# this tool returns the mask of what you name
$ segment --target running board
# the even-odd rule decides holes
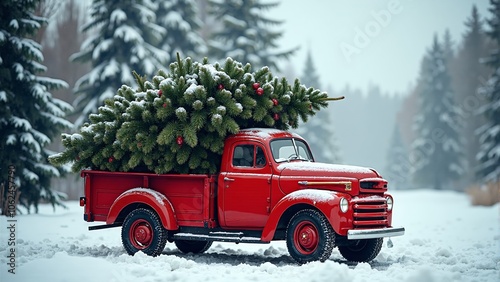
[[[208,241],[219,241],[224,242],[245,243],[260,243],[265,244],[270,243],[262,241],[257,237],[245,237],[243,233],[239,232],[209,232],[209,234],[180,233],[173,234],[171,239],[178,240],[185,240]]]
[[[114,223],[112,224],[101,225],[93,226],[89,226],[88,229],[89,231],[96,230],[111,228],[118,227],[122,226],[122,223]]]

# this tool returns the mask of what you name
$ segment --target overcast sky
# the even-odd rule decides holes
[[[341,90],[346,84],[365,91],[370,83],[379,85],[382,91],[392,93],[405,93],[417,79],[421,60],[426,50],[431,44],[435,33],[442,38],[446,29],[450,30],[455,46],[459,43],[465,30],[464,21],[471,16],[472,5],[476,4],[482,19],[489,16],[489,0],[357,0],[353,1],[341,0],[287,0],[281,2],[279,6],[270,10],[266,15],[285,22],[279,27],[285,34],[279,42],[282,48],[300,46],[301,48],[291,60],[298,76],[302,73],[307,51],[310,47],[324,89],[329,85],[335,90]]]

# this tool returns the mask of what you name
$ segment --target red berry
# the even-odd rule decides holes
[[[256,82],[255,84],[254,82],[252,86],[254,90],[257,90],[260,86],[260,84]]]
[[[275,113],[273,117],[273,118],[275,121],[279,120],[280,117],[278,113]]]
[[[224,89],[224,85],[223,84],[219,84],[218,87],[219,90],[223,90]]]
[[[274,106],[278,106],[279,103],[278,100],[273,98],[272,101]]]
[[[179,146],[181,146],[182,145],[184,141],[182,136],[178,136],[176,141]]]
[[[115,160],[114,159],[113,157],[109,157],[108,162],[111,163]]]
[[[256,93],[260,96],[264,93],[264,90],[263,89],[259,87],[259,88],[256,89]]]
[[[164,103],[163,106],[165,109],[167,107],[167,103]]]
[[[162,92],[161,88],[158,92],[158,96],[161,97],[162,96]]]

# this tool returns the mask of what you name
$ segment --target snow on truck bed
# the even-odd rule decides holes
[[[132,257],[127,255],[121,245],[120,228],[92,231],[86,230],[89,225],[101,224],[83,222],[82,209],[77,202],[67,202],[68,210],[59,209],[54,214],[51,207],[43,205],[37,215],[20,215],[16,217],[16,274],[9,273],[7,264],[9,255],[7,218],[0,216],[0,281],[121,281],[288,281],[471,281],[500,281],[500,244],[499,205],[491,207],[471,207],[466,195],[457,193],[423,190],[417,191],[393,192],[395,199],[394,225],[407,228],[404,236],[384,240],[384,247],[376,259],[369,263],[347,263],[335,248],[330,259],[324,263],[316,262],[299,266],[289,256],[284,242],[273,242],[269,244],[254,244],[214,243],[207,253],[198,255],[180,253],[172,243],[168,243],[163,255],[153,258],[140,253]]]

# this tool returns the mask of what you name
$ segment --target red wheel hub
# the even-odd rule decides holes
[[[298,251],[303,254],[306,255],[312,254],[317,248],[319,243],[319,236],[318,231],[315,225],[308,221],[304,221],[299,223],[295,229],[294,234],[294,243]]]
[[[146,220],[142,219],[137,219],[131,226],[129,233],[129,237],[130,241],[134,247],[140,250],[146,249],[151,243],[153,236],[153,230],[150,224]]]

